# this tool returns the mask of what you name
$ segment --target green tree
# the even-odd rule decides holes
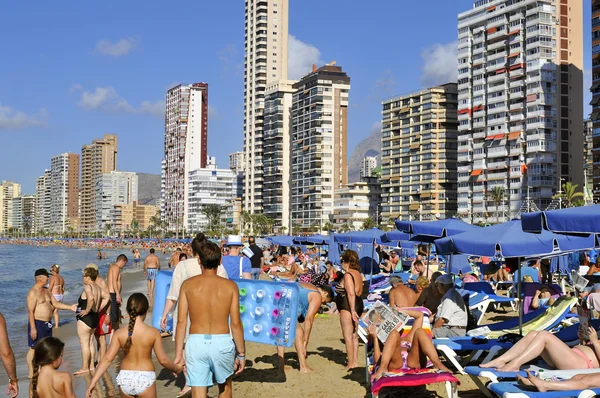
[[[371,229],[375,227],[376,227],[376,223],[373,219],[369,217],[370,218],[365,219],[362,225],[362,227],[364,230]]]
[[[112,227],[111,223],[107,222],[104,227],[105,236],[107,237],[110,236],[112,228]]]
[[[578,184],[574,184],[570,182],[565,182],[562,186],[562,193],[554,196],[554,198],[560,198],[567,202],[567,207],[573,207],[577,199],[583,199],[584,195],[583,192],[577,192]]]
[[[491,191],[489,191],[491,198],[495,204],[496,208],[496,223],[500,222],[499,221],[499,208],[503,201],[504,200],[505,192],[504,188],[500,186],[494,186]]]
[[[251,234],[252,232],[252,216],[254,216],[246,211],[241,212],[241,220],[240,218],[241,223],[240,230],[247,234]]]
[[[164,222],[162,221],[160,208],[158,209],[155,215],[151,217],[150,218],[150,223],[151,231],[153,232],[157,231],[161,231],[161,235],[165,236],[164,235]]]
[[[339,229],[343,233],[349,232],[351,229],[350,225],[346,222],[347,223],[342,224]]]
[[[131,223],[130,228],[134,236],[135,237],[137,237],[139,235],[140,229],[140,224],[138,220],[137,219],[133,219]]]
[[[208,220],[209,226],[208,230],[214,233],[220,229],[221,219],[221,215],[223,211],[223,207],[217,204],[207,204],[202,208],[201,213],[206,216]]]
[[[323,230],[328,232],[328,233],[334,229],[334,227],[331,222],[325,222],[327,223],[323,224]]]
[[[279,229],[280,234],[285,235],[285,233],[287,230],[288,229],[284,226],[280,226]]]

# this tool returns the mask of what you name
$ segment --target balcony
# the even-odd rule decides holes
[[[502,74],[498,74],[488,77],[487,81],[488,83],[489,84],[498,82],[503,81],[505,80],[506,76],[504,73],[500,73]]]
[[[471,162],[473,158],[471,153],[459,153],[457,156],[457,161],[460,162]]]
[[[478,132],[474,132],[472,136],[474,140],[485,138],[486,134],[486,132],[485,131],[482,131]]]
[[[478,122],[474,122],[472,125],[474,129],[477,128],[484,128],[485,126],[486,121],[485,123],[485,121],[482,121]]]
[[[508,152],[505,147],[500,147],[496,148],[488,148],[487,158],[491,158],[504,157],[508,156]]]
[[[459,173],[470,172],[472,168],[472,166],[470,165],[465,165],[463,166],[458,166],[457,168],[457,172]]]
[[[487,166],[489,171],[490,170],[505,169],[507,168],[507,162],[505,161],[501,161],[497,162],[489,162]]]

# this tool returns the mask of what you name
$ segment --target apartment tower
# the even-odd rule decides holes
[[[244,91],[244,154],[245,168],[243,209],[250,213],[261,213],[263,209],[263,146],[263,126],[265,102],[265,92],[269,83],[287,78],[288,68],[288,0],[245,0],[245,68]]]
[[[80,231],[87,232],[95,231],[97,226],[96,219],[96,185],[101,175],[105,173],[110,173],[117,169],[118,140],[116,135],[109,134],[105,134],[103,138],[93,140],[91,144],[87,144],[82,147],[81,156],[81,183],[80,206]]]
[[[50,218],[51,196],[51,169],[46,169],[43,175],[36,179],[36,184],[35,217],[34,224],[36,232],[49,231],[51,226]]]
[[[263,171],[264,175],[263,192],[263,214],[274,220],[274,226],[283,227],[286,232],[290,232],[290,139],[292,94],[296,91],[293,87],[294,81],[281,80],[268,85],[265,97],[263,136]]]
[[[570,181],[583,187],[583,91],[583,76],[582,2],[562,0],[478,0],[472,9],[458,16],[458,118],[459,122],[458,187],[458,213],[466,220],[473,222],[485,222],[500,213],[505,220],[531,208],[547,209],[563,181]]]
[[[360,178],[370,177],[373,171],[377,166],[377,157],[373,156],[365,156],[361,162],[360,173]]]
[[[593,172],[592,183],[594,200],[597,204],[600,199],[600,151],[600,122],[600,0],[592,0],[592,77],[592,86],[590,90],[593,96],[591,103],[593,109],[590,117],[592,125],[592,152]]]
[[[7,181],[0,181],[0,232],[6,233],[11,228],[13,228],[13,199],[21,195],[21,186],[19,183]]]
[[[190,171],[206,167],[208,162],[207,144],[208,136],[208,83],[195,83],[190,85],[179,85],[167,91],[166,98],[164,156],[162,164],[161,199],[161,216],[169,231],[181,231],[187,224],[188,209],[189,175]]]
[[[396,219],[431,220],[437,217],[447,218],[455,215],[457,207],[456,196],[457,175],[456,170],[457,144],[457,86],[455,82],[438,86],[384,100],[382,114],[382,170],[380,179],[382,191],[382,220]]]
[[[79,201],[79,164],[80,158],[78,154],[69,153],[65,153],[51,158],[50,181],[50,230],[54,232],[62,233],[66,232],[69,227],[76,229],[79,221],[78,217]]]
[[[113,171],[109,173],[104,173],[99,176],[95,191],[96,199],[96,215],[95,219],[96,225],[96,230],[103,231],[112,221],[114,206],[122,204],[131,205],[138,200],[138,175],[134,172]]]
[[[312,72],[293,85],[295,90],[292,101],[291,166],[291,203],[293,234],[297,231],[323,230],[324,225],[333,221],[334,199],[335,190],[347,185],[347,122],[348,94],[350,87],[350,77],[338,66],[332,64],[317,69],[314,65]]]

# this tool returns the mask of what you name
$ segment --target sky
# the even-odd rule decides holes
[[[108,133],[119,135],[118,170],[159,174],[164,144],[164,97],[167,89],[180,83],[207,82],[209,86],[209,154],[216,157],[218,166],[227,169],[229,153],[243,150],[243,96],[244,0],[158,2],[153,0],[119,2],[109,0],[101,2],[35,2],[6,2],[0,14],[0,179],[21,182],[24,193],[35,193],[35,179],[50,167],[50,157],[66,152],[81,153],[81,146]],[[348,156],[361,140],[380,127],[382,99],[456,79],[457,14],[472,8],[473,0],[441,0],[419,1],[379,0],[375,2],[336,0],[289,0],[289,78],[298,78],[310,71],[311,65],[336,61],[351,78],[348,118]],[[590,0],[584,0],[584,55],[585,93],[591,84]]]

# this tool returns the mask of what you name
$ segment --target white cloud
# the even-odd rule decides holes
[[[421,72],[421,84],[427,87],[457,81],[458,69],[458,56],[457,41],[444,44],[436,44],[422,52],[421,56],[423,61]]]
[[[158,116],[164,116],[165,106],[163,101],[144,101],[137,107],[133,106],[125,99],[120,96],[113,87],[109,86],[103,87],[98,87],[93,91],[86,91],[80,84],[75,84],[70,91],[81,92],[79,106],[85,109],[92,110],[99,110],[107,112],[122,112],[131,113],[150,114]]]
[[[20,129],[30,127],[38,127],[47,125],[46,119],[48,118],[48,111],[43,107],[36,115],[29,115],[24,112],[15,110],[9,107],[0,104],[0,129]]]
[[[318,66],[324,63],[320,58],[320,50],[313,45],[303,42],[292,35],[288,35],[288,75],[289,79],[297,80],[311,72],[313,63]]]
[[[131,37],[121,39],[114,43],[107,40],[103,40],[99,41],[96,45],[96,52],[102,55],[105,55],[115,57],[123,56],[128,54],[136,48],[138,44],[138,40]]]

